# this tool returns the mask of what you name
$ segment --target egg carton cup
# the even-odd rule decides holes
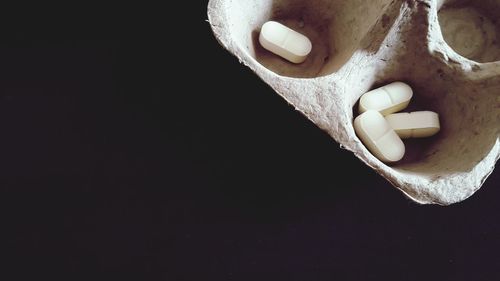
[[[208,16],[211,27],[219,43],[254,72],[291,105],[332,137],[344,149],[348,150],[410,198],[418,203],[447,205],[464,200],[478,190],[492,172],[500,156],[500,49],[497,41],[500,37],[500,0],[464,1],[398,0],[211,0],[208,5]],[[401,161],[389,165],[380,161],[371,154],[356,135],[353,126],[353,120],[357,113],[357,101],[364,92],[394,81],[403,81],[412,87],[414,94],[409,107],[404,111],[427,110],[439,113],[442,130],[432,138],[405,140],[406,154]],[[269,20],[277,21],[305,35],[311,40],[313,47],[308,59],[300,64],[292,64],[262,48],[258,41],[260,27]],[[331,158],[332,176],[341,171],[335,160]]]

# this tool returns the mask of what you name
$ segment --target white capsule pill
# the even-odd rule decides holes
[[[380,112],[373,110],[368,110],[354,119],[354,128],[358,136],[372,154],[380,160],[384,162],[393,162],[401,160],[405,153],[405,148],[404,144],[400,138],[390,126]]]
[[[402,82],[394,82],[387,85],[370,91],[362,95],[360,99],[359,105],[359,109],[360,113],[364,112],[368,110],[376,110],[380,112],[384,116],[401,110],[407,107],[413,94],[413,92],[410,86]]]
[[[416,111],[418,112],[404,113],[396,113],[385,116],[386,120],[399,136],[404,139],[409,138],[417,138],[428,137],[434,135],[439,132],[440,126],[439,117],[437,113],[430,111]]]
[[[274,21],[268,21],[262,26],[259,38],[259,41],[262,46],[273,53],[282,57],[293,63],[302,63],[306,58],[312,49],[312,43],[307,37],[291,29],[286,26]]]

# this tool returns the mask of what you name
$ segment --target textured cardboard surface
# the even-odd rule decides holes
[[[288,0],[261,0],[257,1],[229,0],[210,0],[208,8],[208,17],[217,40],[288,102],[346,149],[376,171],[414,201],[424,204],[431,203],[446,205],[464,200],[478,190],[493,170],[496,162],[500,156],[500,62],[479,63],[461,56],[444,41],[438,17],[438,7],[444,4],[434,1],[350,1],[320,0],[310,1]],[[397,80],[403,81],[411,85],[415,93],[409,110],[431,110],[439,113],[442,124],[442,131],[432,139],[405,142],[407,153],[402,161],[391,166],[386,165],[371,155],[355,134],[352,124],[353,117],[357,114],[355,105],[360,96],[369,89]],[[255,41],[260,26],[269,19],[281,21],[307,35],[313,43],[313,50],[310,58],[300,65],[292,65],[266,53]],[[496,1],[486,1],[479,5],[490,5]],[[454,3],[445,2],[443,10]],[[468,3],[457,3],[462,6]]]

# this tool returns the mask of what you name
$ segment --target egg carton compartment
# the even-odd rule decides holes
[[[444,1],[442,0],[437,2],[437,6],[440,28],[445,41],[457,54],[474,61],[482,63],[491,62],[500,60],[500,23],[499,19],[500,11],[500,1],[496,0],[486,0],[482,1],[468,0],[452,0]]]
[[[255,1],[227,1],[216,3],[210,3],[211,9],[220,15],[219,11],[226,9],[224,24],[228,27],[231,39],[231,44],[236,44],[241,51],[265,67],[279,75],[294,77],[314,77],[327,75],[341,68],[352,55],[362,39],[388,6],[391,0],[379,0],[369,1],[357,0],[347,1],[313,0],[308,1],[300,0],[257,0]],[[270,53],[262,48],[257,40],[262,25],[269,20],[277,21],[305,35],[311,40],[313,47],[312,51],[307,60],[299,65],[294,65]],[[223,4],[224,8],[218,9]]]
[[[447,205],[464,200],[478,190],[493,169],[500,156],[500,63],[495,55],[498,46],[490,33],[481,32],[469,38],[483,42],[481,55],[462,52],[478,47],[453,32],[463,32],[448,21],[453,17],[443,13],[470,6],[490,20],[496,33],[495,21],[485,7],[493,13],[495,7],[500,7],[498,1],[484,1],[490,4],[478,4],[473,1],[435,1],[415,0],[373,1],[321,0],[308,1],[290,0],[275,1],[211,0],[208,9],[209,20],[217,40],[275,90],[281,96],[340,144],[342,148],[352,151],[358,158],[379,173],[411,199],[422,204],[430,203]],[[352,121],[357,115],[357,103],[362,94],[370,90],[395,81],[401,81],[410,85],[414,93],[410,106],[403,111],[431,110],[439,113],[442,129],[432,138],[404,140],[407,152],[401,161],[389,165],[381,162],[370,153],[355,134]],[[311,54],[303,64],[291,64],[261,48],[258,42],[259,27],[268,20],[278,21],[308,36],[314,45]],[[446,27],[441,26],[444,17],[448,17]]]

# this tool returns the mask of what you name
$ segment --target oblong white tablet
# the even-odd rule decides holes
[[[364,112],[368,110],[375,110],[380,112],[384,116],[401,110],[407,107],[413,95],[413,92],[410,86],[402,82],[394,82],[384,86],[370,91],[362,95],[360,99],[359,106],[359,111],[360,113]]]
[[[430,111],[416,111],[418,112],[404,113],[396,113],[388,115],[385,118],[389,124],[400,137],[404,139],[409,138],[417,138],[428,137],[434,135],[440,131],[440,125],[439,116],[437,113]]]
[[[374,110],[368,110],[354,119],[354,128],[358,136],[372,154],[380,160],[384,162],[395,162],[401,160],[405,153],[405,148],[404,144],[400,138],[390,126],[382,114]]]
[[[305,60],[312,49],[312,43],[307,37],[291,29],[284,25],[274,21],[268,21],[262,26],[259,38],[259,41],[262,46],[273,53],[282,57],[293,63],[301,63]]]

